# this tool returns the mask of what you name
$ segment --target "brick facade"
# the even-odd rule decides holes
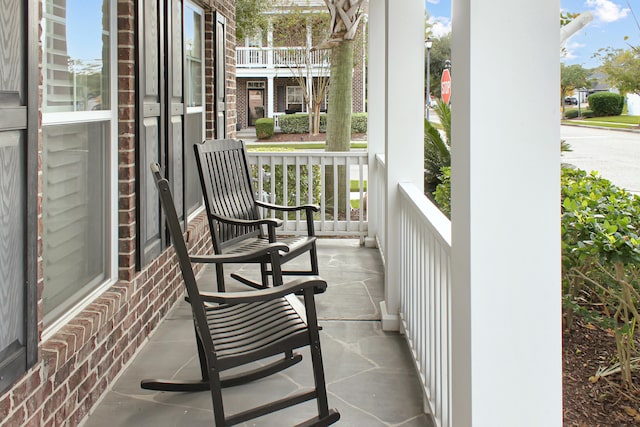
[[[34,426],[76,426],[82,421],[174,304],[183,294],[182,280],[173,248],[168,248],[140,272],[135,268],[136,241],[136,148],[135,16],[137,0],[117,0],[118,28],[118,281],[45,341],[39,340],[38,361],[14,386],[0,395],[0,427]],[[215,27],[215,9],[225,17],[227,28],[226,52],[227,62],[227,129],[229,137],[235,135],[236,121],[234,0],[209,0],[200,3],[205,9],[207,58],[212,58],[211,32]],[[188,223],[187,231],[189,238],[188,246],[191,253],[212,252],[206,218],[202,214]],[[42,204],[42,165],[39,161],[38,256],[38,336],[42,337],[43,325]],[[207,86],[207,138],[212,137],[214,120],[211,93],[212,87]],[[206,82],[213,82],[213,59],[205,65]],[[39,137],[39,156],[42,157],[42,133],[40,128]],[[42,74],[40,80],[40,103],[42,103]]]

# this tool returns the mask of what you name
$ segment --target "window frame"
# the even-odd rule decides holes
[[[290,105],[300,105],[300,112],[306,112],[306,106],[304,100],[304,96],[303,89],[299,86],[295,86],[287,85],[285,93],[285,106],[286,110],[290,110]],[[292,93],[293,90],[300,91],[299,95],[294,95],[301,98],[299,102],[290,102],[290,89]]]
[[[118,110],[118,74],[117,70],[118,58],[118,51],[117,0],[104,0],[109,2],[110,50],[109,55],[110,65],[109,86],[110,106],[108,110],[55,112],[46,112],[43,104],[42,119],[42,127],[66,125],[101,122],[108,123],[109,135],[107,143],[107,158],[108,162],[106,189],[108,195],[106,199],[105,214],[108,218],[105,225],[109,239],[108,245],[105,249],[107,262],[104,272],[105,278],[101,283],[91,286],[91,282],[82,285],[86,294],[68,308],[60,315],[53,317],[44,312],[44,328],[41,340],[46,341],[83,310],[100,295],[117,281],[118,277]],[[41,24],[46,28],[46,19],[43,13]],[[43,56],[43,69],[45,66],[46,56]],[[46,92],[46,82],[42,83]],[[41,0],[43,7],[46,0]],[[43,103],[47,101],[43,96]]]

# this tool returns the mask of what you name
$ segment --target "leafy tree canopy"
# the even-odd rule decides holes
[[[583,87],[589,87],[592,85],[589,77],[591,71],[578,64],[570,65],[568,66],[561,62],[561,96],[563,97],[578,88]]]
[[[236,36],[237,40],[242,40],[248,37],[254,36],[262,30],[266,30],[267,25],[267,21],[264,13],[272,7],[272,0],[236,0]]]
[[[602,60],[601,70],[607,75],[607,79],[610,84],[618,88],[621,93],[640,93],[640,52],[636,49],[626,49],[628,50],[607,48],[605,49],[600,49],[597,54]]]

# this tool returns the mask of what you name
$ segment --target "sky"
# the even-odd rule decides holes
[[[560,59],[568,65],[580,64],[587,68],[595,68],[601,64],[600,60],[592,57],[599,49],[609,47],[627,49],[630,43],[636,46],[640,45],[640,30],[633,16],[632,10],[640,19],[640,0],[560,0],[562,10],[567,12],[578,13],[589,11],[593,14],[594,18],[588,25],[579,31],[568,40],[565,46],[565,55]],[[445,34],[451,30],[451,0],[425,0],[427,9],[433,26],[434,35],[440,36]],[[629,37],[628,41],[624,40],[625,36]]]

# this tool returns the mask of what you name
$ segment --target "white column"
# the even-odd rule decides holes
[[[453,2],[452,71],[452,352],[452,403],[453,425],[457,427],[513,426],[552,427],[562,425],[561,321],[559,171],[559,54],[558,0],[517,1],[495,0],[457,0]],[[531,95],[515,102],[511,96],[524,91]]]
[[[266,65],[267,63],[267,69],[273,69],[273,23],[270,17],[267,26],[267,48],[266,52],[267,56]]]
[[[368,235],[364,242],[366,246],[372,247],[376,246],[376,236],[384,230],[380,225],[381,218],[379,218],[377,208],[380,203],[385,203],[381,194],[377,194],[373,184],[383,171],[378,169],[375,159],[376,154],[384,155],[386,131],[385,123],[386,99],[386,68],[385,64],[386,52],[386,15],[385,0],[369,0],[368,29],[368,80],[369,84],[367,109],[368,115],[368,182],[367,203]],[[384,242],[384,235],[380,239]]]
[[[423,188],[424,90],[424,28],[425,2],[421,0],[412,0],[398,1],[386,0],[387,21],[386,80],[385,144],[387,181],[386,227],[387,233],[385,241],[386,270],[385,281],[385,300],[383,306],[383,330],[399,330],[400,267],[400,230],[398,182],[411,182],[419,188]]]
[[[267,117],[272,118],[274,117],[274,76],[268,76],[267,79]]]

